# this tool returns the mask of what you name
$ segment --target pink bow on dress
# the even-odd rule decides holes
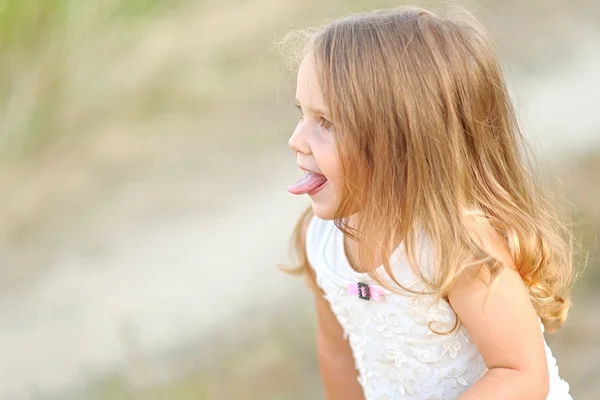
[[[367,301],[372,299],[376,301],[381,301],[383,294],[382,290],[379,288],[374,286],[370,286],[361,282],[355,284],[348,284],[348,290],[350,294],[358,295],[358,297],[362,299]]]

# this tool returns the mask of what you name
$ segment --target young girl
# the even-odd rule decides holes
[[[423,399],[570,399],[568,384],[559,377],[557,366],[543,336],[544,328],[555,331],[564,321],[569,307],[568,290],[571,278],[570,245],[542,190],[534,182],[520,155],[521,136],[492,44],[481,26],[465,12],[445,17],[420,8],[407,7],[338,19],[322,28],[290,36],[308,38],[300,54],[296,98],[301,117],[289,143],[305,176],[287,189],[295,195],[309,194],[311,205],[296,226],[295,241],[303,271],[315,293],[318,322],[318,354],[327,398],[344,400]]]

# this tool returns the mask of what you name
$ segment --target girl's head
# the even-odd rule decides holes
[[[442,17],[422,8],[404,7],[340,19],[314,30],[292,33],[287,39],[306,39],[296,55],[299,63],[296,97],[303,114],[289,142],[300,166],[315,173],[291,190],[311,189],[312,212],[323,219],[333,219],[346,234],[359,241],[359,259],[362,265],[371,267],[376,259],[388,260],[392,251],[402,240],[412,261],[416,240],[423,230],[430,239],[437,255],[437,264],[431,277],[422,277],[439,296],[445,296],[458,273],[475,261],[472,256],[477,255],[495,276],[502,263],[491,260],[473,237],[473,211],[505,239],[513,260],[530,291],[533,302],[548,328],[560,325],[568,308],[567,291],[571,275],[570,248],[564,241],[544,194],[531,178],[520,152],[521,136],[493,45],[482,27],[465,11]]]

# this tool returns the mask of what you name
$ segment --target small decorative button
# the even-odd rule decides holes
[[[361,282],[356,283],[358,284],[348,284],[348,290],[350,294],[357,295],[361,299],[368,301],[372,299],[376,301],[380,301],[382,297],[383,293],[381,289],[377,287],[373,286],[369,286],[368,284]]]
[[[369,301],[371,298],[369,285],[365,284],[366,283],[359,282],[357,285],[358,294],[359,298],[363,299],[364,300]]]

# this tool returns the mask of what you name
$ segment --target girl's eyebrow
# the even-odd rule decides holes
[[[309,105],[306,106],[306,109],[310,111],[311,113],[316,114],[322,115],[324,116],[328,116],[328,113],[323,110],[317,108],[309,104]],[[296,98],[295,100],[296,106],[301,107],[299,100]]]

